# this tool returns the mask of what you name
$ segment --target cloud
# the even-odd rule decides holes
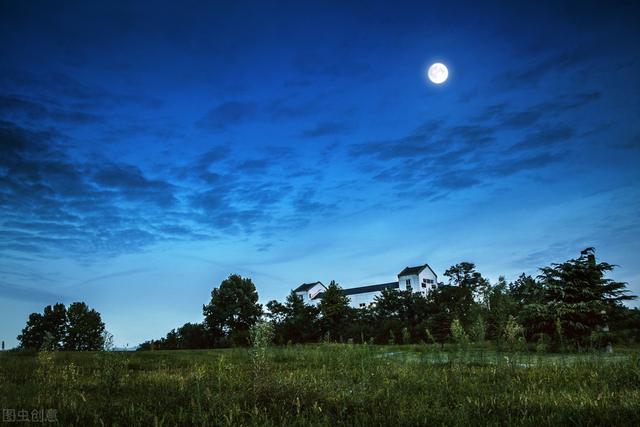
[[[535,86],[544,78],[549,74],[569,71],[584,63],[593,57],[593,53],[579,47],[578,49],[570,50],[549,55],[542,59],[535,59],[530,61],[529,65],[514,71],[508,71],[499,75],[494,79],[494,83],[507,89],[512,89]]]
[[[0,282],[0,296],[6,298],[17,300],[49,304],[53,301],[63,302],[67,300],[67,296],[45,290],[15,285],[4,282]]]
[[[640,148],[640,134],[637,134],[633,136],[626,139],[621,142],[612,144],[613,147],[618,149],[629,150],[639,150]]]
[[[237,125],[255,117],[258,110],[257,105],[251,102],[237,101],[230,101],[218,105],[209,111],[196,123],[198,127],[208,130],[217,131],[224,131],[233,126]]]
[[[516,129],[529,127],[538,122],[543,115],[541,111],[530,110],[528,111],[521,111],[510,113],[505,114],[503,118],[501,119],[500,126],[505,129],[511,129],[516,128]]]
[[[329,78],[333,79],[362,77],[371,72],[372,68],[371,65],[363,61],[358,61],[352,57],[353,52],[345,45],[342,49],[327,51],[305,51],[296,55],[293,61],[293,65],[297,68],[299,75],[316,78]]]
[[[66,74],[57,71],[37,72],[31,72],[23,69],[5,68],[0,71],[0,91],[6,93],[22,93],[38,94],[38,102],[52,103],[53,101],[66,103],[71,108],[79,111],[90,109],[112,108],[116,106],[133,105],[145,108],[159,108],[163,102],[158,98],[136,94],[126,94],[109,91],[95,85],[86,84]]]
[[[351,145],[349,149],[350,156],[354,158],[365,157],[370,157],[382,161],[394,160],[406,158],[413,158],[420,155],[435,151],[439,152],[440,148],[431,140],[431,136],[423,133],[419,134],[411,134],[407,136],[395,139],[390,139]]]
[[[264,107],[264,111],[273,119],[286,119],[307,117],[321,110],[320,108],[318,99],[309,100],[300,102],[299,97],[282,97],[271,102]]]
[[[24,129],[8,122],[0,122],[0,133],[0,247],[8,251],[45,255],[90,257],[102,254],[112,255],[141,249],[163,238],[152,233],[148,223],[171,221],[173,216],[157,207],[166,208],[175,205],[174,187],[166,182],[147,178],[139,168],[121,164],[79,163],[66,156],[63,146],[57,143],[60,136],[56,133]]]
[[[78,125],[99,123],[104,120],[101,116],[83,111],[65,109],[61,107],[52,105],[47,105],[23,97],[11,95],[0,95],[0,112],[4,117],[17,119],[24,118],[31,120],[50,120],[54,122],[64,122]]]
[[[89,284],[115,278],[126,277],[152,271],[151,269],[147,268],[136,268],[112,273],[108,274],[102,275],[88,279],[71,286],[72,287],[80,287]]]
[[[101,189],[116,192],[119,196],[132,201],[143,200],[157,205],[161,207],[169,207],[175,205],[177,200],[174,196],[174,186],[166,181],[150,179],[144,176],[140,169],[134,166],[119,164],[109,164],[101,167],[93,176],[93,182],[98,185]]]
[[[305,130],[301,132],[300,136],[304,138],[318,138],[328,136],[333,136],[343,134],[350,130],[350,126],[342,122],[332,121],[326,121],[317,123],[314,127]]]
[[[514,145],[510,149],[510,151],[515,152],[526,150],[546,149],[563,142],[568,143],[575,134],[575,129],[565,125],[555,125],[551,126],[543,126],[536,130],[525,135],[522,141]]]
[[[238,165],[238,169],[245,173],[257,173],[264,172],[270,165],[269,161],[265,159],[255,159],[253,160],[246,160],[242,162]]]
[[[466,171],[463,170],[459,171],[452,171],[441,174],[437,176],[431,181],[431,185],[440,191],[454,190],[458,190],[472,187],[477,185],[481,182],[474,171]]]

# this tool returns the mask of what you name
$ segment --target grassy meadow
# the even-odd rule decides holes
[[[60,425],[333,425],[575,425],[640,425],[640,367],[637,350],[617,351],[613,354],[589,353],[574,355],[555,355],[531,353],[502,353],[480,348],[464,350],[423,345],[374,346],[370,345],[321,344],[250,349],[186,350],[133,352],[47,352],[35,353],[5,352],[0,355],[0,407],[18,410],[54,409]]]

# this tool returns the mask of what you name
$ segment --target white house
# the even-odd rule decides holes
[[[324,291],[327,289],[321,282],[317,281],[317,282],[308,283],[304,283],[294,290],[293,292],[302,297],[304,303],[310,304],[314,304],[315,299],[319,293]]]
[[[349,297],[351,307],[360,308],[372,305],[376,296],[381,294],[382,290],[387,288],[394,289],[409,290],[426,297],[429,291],[436,288],[437,282],[437,275],[427,263],[420,266],[404,268],[398,275],[398,281],[379,284],[369,285],[342,289],[343,294]],[[316,304],[320,302],[326,288],[320,281],[311,283],[304,283],[292,291],[301,296],[304,302],[310,304]]]

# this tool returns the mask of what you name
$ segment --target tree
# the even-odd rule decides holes
[[[57,350],[62,348],[67,331],[67,311],[64,304],[58,303],[52,306],[50,305],[45,307],[42,319],[42,326],[46,333],[45,339],[43,345],[50,350]]]
[[[540,302],[542,297],[542,287],[532,276],[522,273],[517,280],[508,285],[508,292],[514,303],[518,305],[519,309],[528,304]]]
[[[276,334],[277,338],[280,343],[300,343],[312,341],[318,338],[318,329],[316,325],[318,318],[319,311],[317,307],[305,304],[302,297],[292,292],[287,297],[284,304],[281,304],[276,301],[271,301],[266,305],[269,311],[269,315],[276,327]]]
[[[43,316],[39,313],[31,313],[27,321],[26,326],[22,329],[22,333],[17,338],[20,343],[20,347],[32,349],[41,349],[43,346],[46,332],[43,326]]]
[[[67,311],[68,324],[67,327],[67,333],[64,340],[64,348],[67,350],[74,350],[78,351],[89,350],[100,350],[104,348],[105,326],[101,319],[100,313],[93,309],[91,309],[83,302],[74,302],[69,307]]]
[[[462,262],[449,268],[444,274],[449,280],[449,286],[456,289],[449,289],[447,295],[450,305],[449,307],[462,324],[465,329],[469,328],[473,319],[473,311],[476,300],[481,298],[486,300],[486,296],[489,292],[490,288],[490,284],[480,273],[475,270],[475,264],[468,262]]]
[[[469,290],[461,287],[449,285],[444,285],[437,288],[428,294],[429,315],[427,319],[426,325],[434,339],[438,342],[443,344],[452,337],[450,328],[454,319],[460,319],[464,313],[467,318],[469,309],[467,301],[470,297]]]
[[[497,284],[491,288],[488,296],[487,311],[486,315],[487,323],[487,331],[488,337],[501,343],[503,338],[503,332],[510,316],[517,315],[518,310],[518,306],[512,295],[513,284],[508,284],[504,278],[500,276]]]
[[[204,325],[200,323],[190,323],[186,323],[177,330],[177,348],[184,349],[197,349],[206,348],[208,343],[207,331]]]
[[[59,303],[45,307],[42,314],[34,313],[30,315],[26,325],[18,339],[22,348],[58,350],[63,348],[67,350],[102,350],[105,342],[105,327],[98,312],[92,309],[90,310],[84,302],[75,302],[66,309],[63,303]]]
[[[400,336],[404,323],[401,317],[404,311],[401,294],[397,289],[386,288],[381,291],[381,293],[374,298],[374,305],[372,308],[375,320],[375,328],[373,328],[376,342],[385,344],[390,341],[392,336]]]
[[[21,334],[17,337],[20,342],[20,346],[24,348],[56,350],[62,348],[67,326],[67,313],[64,304],[57,302],[54,306],[49,305],[44,308],[43,314],[35,313],[30,314],[29,318],[26,325]]]
[[[395,336],[404,336],[403,340],[416,341],[425,334],[426,322],[429,312],[429,306],[427,300],[420,295],[406,290],[399,290],[391,288],[387,288],[382,290],[380,295],[374,298],[375,305],[372,310],[375,316],[376,324],[374,329],[376,333],[377,341],[381,343],[385,343],[389,341],[392,334]]]
[[[222,281],[219,287],[212,290],[210,303],[203,306],[204,322],[210,337],[214,345],[247,345],[249,341],[249,328],[258,320],[262,313],[262,307],[258,302],[258,294],[251,280],[232,273],[227,279]]]
[[[581,252],[580,257],[542,268],[539,278],[542,289],[540,301],[525,305],[525,316],[528,326],[537,334],[543,333],[553,337],[556,330],[561,331],[565,340],[579,348],[588,344],[591,334],[600,330],[607,324],[607,315],[619,309],[622,301],[634,299],[636,296],[629,295],[625,283],[605,278],[605,274],[613,270],[615,266],[604,262],[597,263],[594,248],[587,248]]]
[[[344,334],[351,312],[349,305],[349,298],[343,294],[342,290],[335,281],[331,281],[323,295],[319,307],[321,318],[322,334],[328,334],[333,339],[340,339],[344,338]]]

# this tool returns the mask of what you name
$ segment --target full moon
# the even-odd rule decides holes
[[[436,84],[442,84],[447,80],[448,76],[448,69],[444,64],[440,63],[433,63],[429,68],[427,74],[430,81]]]

